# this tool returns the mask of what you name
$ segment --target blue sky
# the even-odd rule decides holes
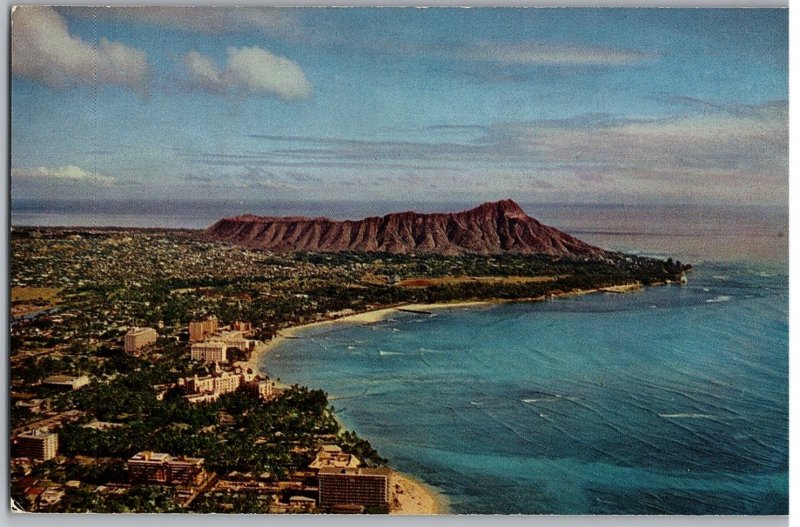
[[[24,7],[12,14],[12,199],[86,200],[159,199],[470,201],[510,198],[523,202],[787,204],[788,198],[788,10],[654,9],[504,9],[42,8]]]

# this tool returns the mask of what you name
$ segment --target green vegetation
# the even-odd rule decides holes
[[[410,255],[347,253],[325,254],[276,254],[199,241],[184,231],[46,228],[14,230],[11,239],[11,287],[28,301],[38,302],[48,309],[12,316],[11,341],[12,429],[52,416],[59,436],[59,462],[36,463],[30,475],[53,486],[80,480],[82,487],[66,486],[63,499],[46,510],[110,512],[167,512],[180,510],[173,487],[128,486],[124,460],[143,449],[205,458],[206,467],[217,474],[246,473],[280,482],[306,469],[320,443],[334,443],[373,467],[387,463],[367,441],[339,428],[324,392],[293,386],[266,403],[246,391],[230,393],[211,403],[189,404],[178,386],[167,390],[159,400],[157,385],[173,386],[179,378],[209,373],[207,367],[188,360],[187,323],[214,314],[224,325],[239,320],[253,323],[256,339],[267,340],[283,327],[401,303],[425,303],[479,299],[529,299],[578,290],[634,283],[653,284],[677,279],[689,267],[677,262],[615,254],[602,259],[556,258],[540,255]],[[265,512],[275,505],[269,493],[202,491],[188,508],[198,512]],[[123,335],[133,325],[157,327],[160,339],[135,357],[123,351]],[[40,382],[53,374],[88,375],[93,382],[79,390],[65,393]],[[13,498],[22,505],[27,500],[18,473],[12,479]],[[245,352],[231,351],[233,359],[246,359]],[[59,423],[59,414],[77,412]],[[403,279],[423,286],[403,287]],[[95,491],[110,484],[117,487],[100,493]],[[469,277],[510,277],[506,279],[473,279]]]
[[[68,456],[84,455],[125,459],[142,450],[177,453],[205,458],[207,467],[219,473],[238,471],[259,473],[268,472],[278,479],[286,477],[294,471],[304,469],[310,462],[321,435],[335,436],[341,432],[328,406],[326,394],[322,391],[293,386],[268,403],[263,403],[257,396],[243,391],[226,394],[214,403],[192,404],[179,395],[158,402],[152,388],[125,382],[116,382],[106,385],[98,385],[80,391],[75,406],[103,421],[122,424],[105,431],[85,427],[78,423],[67,424],[60,430],[60,452]],[[351,444],[369,463],[378,464],[385,462],[367,443],[349,431],[332,440],[346,449]],[[108,394],[116,394],[119,402],[111,403]]]

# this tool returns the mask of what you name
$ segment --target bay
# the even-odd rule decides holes
[[[694,271],[687,286],[652,287],[633,294],[596,294],[547,302],[437,311],[433,317],[399,314],[379,324],[312,331],[297,340],[286,341],[265,358],[267,370],[275,377],[326,390],[344,424],[370,440],[395,468],[415,475],[444,492],[456,513],[630,514],[786,514],[788,507],[788,280],[785,268],[767,263],[705,263]]]

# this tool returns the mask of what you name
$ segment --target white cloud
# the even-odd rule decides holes
[[[225,83],[222,78],[222,72],[219,71],[213,61],[207,57],[197,52],[191,52],[185,56],[185,65],[194,83],[205,88],[207,91],[218,92],[224,91],[225,87]]]
[[[24,6],[15,8],[12,15],[12,74],[38,81],[52,87],[62,87],[72,84],[94,85],[95,83],[120,86],[143,91],[149,74],[149,68],[145,52],[103,38],[96,44],[89,43],[69,33],[66,20],[53,8],[40,6]]]
[[[70,165],[50,168],[41,166],[34,168],[16,168],[12,169],[12,178],[44,180],[61,181],[69,181],[82,182],[104,186],[113,186],[116,182],[115,178],[84,170],[76,166]]]
[[[311,96],[313,88],[298,64],[286,58],[255,46],[253,47],[228,47],[227,52],[227,63],[224,70],[219,69],[210,58],[196,52],[188,53],[184,60],[191,86],[212,93],[229,93],[241,95],[276,95],[289,101],[307,98]]]
[[[631,50],[617,48],[595,47],[573,44],[560,44],[531,42],[511,43],[481,42],[448,52],[452,57],[463,60],[486,62],[493,62],[504,65],[555,66],[620,66],[640,62],[654,57],[654,54]]]

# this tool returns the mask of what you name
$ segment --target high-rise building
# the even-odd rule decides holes
[[[17,457],[25,457],[38,460],[48,460],[55,457],[58,449],[58,434],[39,430],[33,431],[20,433],[15,438],[14,444]]]
[[[194,321],[189,323],[189,338],[190,342],[199,342],[203,340],[208,336],[216,332],[218,328],[218,321],[215,316],[211,316],[202,321]]]
[[[389,507],[389,481],[392,469],[386,468],[353,468],[321,467],[318,472],[319,490],[319,503],[321,507],[332,507],[338,505],[354,504],[369,507]]]
[[[191,349],[191,359],[201,361],[206,363],[210,363],[214,362],[219,363],[227,362],[227,344],[216,341],[209,341],[192,344]]]
[[[133,353],[148,345],[152,344],[157,341],[158,336],[157,332],[152,328],[146,327],[133,327],[125,334],[125,352],[129,353]]]

